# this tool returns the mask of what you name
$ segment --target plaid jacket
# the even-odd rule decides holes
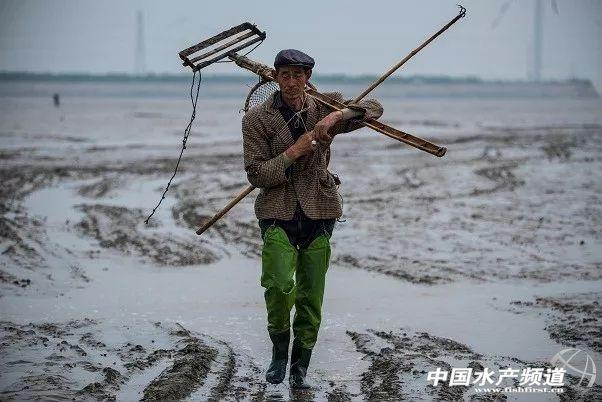
[[[242,118],[242,125],[244,156],[244,167],[249,182],[260,190],[255,202],[255,214],[258,219],[267,219],[271,218],[289,220],[293,218],[298,199],[305,215],[312,219],[328,219],[337,218],[342,215],[342,207],[333,176],[327,170],[330,157],[330,146],[324,146],[319,142],[312,154],[298,158],[291,166],[287,174],[283,152],[295,143],[289,128],[278,109],[273,108],[274,95],[271,95],[266,101],[250,109]],[[316,123],[332,111],[309,96],[306,106],[308,108],[306,124],[307,130],[312,130]],[[379,102],[374,100],[366,100],[352,106],[358,106],[366,111],[364,118],[378,118],[382,115],[383,109]],[[361,120],[351,120],[339,122],[328,131],[337,134],[351,131],[362,127]],[[325,93],[329,96],[341,102],[349,103],[339,93]]]

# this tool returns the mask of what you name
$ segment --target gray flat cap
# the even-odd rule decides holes
[[[277,68],[281,66],[298,66],[310,69],[314,67],[315,63],[313,58],[301,51],[294,49],[286,49],[282,50],[276,55],[274,63],[274,67]]]

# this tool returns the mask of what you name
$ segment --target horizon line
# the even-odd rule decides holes
[[[140,74],[120,72],[97,73],[75,72],[48,72],[14,71],[0,71],[0,80],[81,80],[132,81],[150,80],[155,81],[177,81],[190,79],[190,73],[152,73]],[[590,78],[581,78],[577,77],[569,78],[542,79],[538,81],[525,78],[493,79],[485,78],[472,75],[455,76],[451,75],[439,75],[415,74],[406,76],[394,75],[387,78],[388,81],[406,82],[443,83],[447,82],[452,83],[538,83],[542,84],[559,83],[580,83],[594,85]],[[313,80],[354,81],[373,80],[379,78],[378,74],[317,73],[312,75]],[[257,78],[253,75],[234,73],[212,73],[204,74],[204,78],[222,80],[246,80],[250,78]]]

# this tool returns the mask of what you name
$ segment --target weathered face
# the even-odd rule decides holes
[[[282,66],[277,69],[276,81],[279,85],[281,91],[285,97],[292,98],[298,97],[302,95],[304,91],[306,83],[307,83],[311,74],[311,70],[305,70],[304,68],[297,66]]]

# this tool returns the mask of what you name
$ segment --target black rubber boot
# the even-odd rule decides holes
[[[312,352],[312,349],[304,348],[293,342],[293,345],[291,355],[291,363],[289,375],[289,383],[291,388],[300,389],[306,389],[310,388],[310,385],[306,383],[305,379]]]
[[[288,353],[290,337],[290,330],[279,334],[268,333],[273,344],[272,353],[272,359],[269,367],[266,373],[266,380],[273,384],[279,384],[284,380],[286,373],[286,369],[288,361]]]

